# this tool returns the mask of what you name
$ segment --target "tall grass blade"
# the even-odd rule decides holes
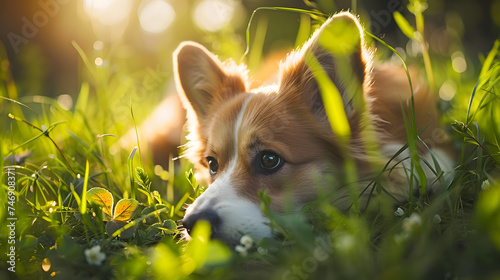
[[[366,34],[379,42],[396,54],[401,61],[403,66],[406,73],[409,84],[411,93],[411,97],[409,107],[409,121],[407,120],[405,115],[405,111],[402,104],[401,105],[407,135],[409,151],[410,151],[412,166],[412,173],[413,171],[413,167],[415,167],[417,172],[420,183],[422,188],[422,192],[425,193],[426,192],[427,182],[426,177],[419,160],[418,149],[417,131],[416,128],[415,118],[414,97],[412,81],[406,64],[404,60],[398,52],[392,47],[376,36],[370,33],[365,31]],[[411,187],[414,181],[410,181]],[[412,192],[409,197],[412,199]]]
[[[310,69],[318,83],[325,110],[331,125],[333,132],[339,137],[343,143],[347,143],[350,140],[351,130],[345,111],[342,98],[337,88],[314,55],[310,52],[306,52],[305,59],[306,63]]]
[[[97,73],[95,69],[85,53],[81,47],[75,42],[77,41],[73,41],[71,42],[73,46],[77,51],[85,65],[87,69],[92,75],[94,77],[98,76],[97,75]]]
[[[87,159],[86,164],[85,171],[85,175],[83,185],[81,200],[80,209],[80,213],[83,215],[85,215],[87,210],[87,193],[89,177],[89,162]]]
[[[134,170],[133,159],[138,147],[134,147],[130,154],[128,158],[128,166],[130,183],[131,193],[131,198],[134,199],[135,199],[135,189]],[[124,198],[128,198],[125,195],[124,193]]]
[[[132,97],[130,97],[130,109],[131,115],[133,122],[136,135],[136,138],[137,144],[136,148],[138,148],[139,154],[139,161],[142,168],[144,168],[142,160],[142,155],[140,146],[140,142],[139,135],[136,122],[133,111]]]
[[[415,31],[413,28],[404,17],[397,11],[393,13],[393,16],[396,23],[400,29],[408,38],[413,39],[415,36]]]
[[[284,7],[257,7],[252,13],[248,22],[246,30],[246,49],[243,55],[241,60],[242,60],[249,54],[250,48],[250,30],[254,17],[256,13],[263,10],[278,11],[282,11],[293,12],[297,13],[306,14],[315,19],[325,19],[326,15],[318,11],[313,11],[301,9]]]
[[[25,104],[13,99],[7,97],[1,96],[0,97],[0,98],[6,100],[10,102],[12,102],[26,108],[35,114],[37,115],[39,114],[30,107]]]

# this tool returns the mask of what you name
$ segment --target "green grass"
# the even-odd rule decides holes
[[[329,203],[327,194],[298,213],[282,215],[268,210],[269,200],[265,193],[260,193],[262,210],[271,220],[272,227],[283,235],[282,239],[257,240],[248,248],[235,250],[209,238],[211,228],[205,223],[197,223],[189,243],[181,239],[176,223],[183,215],[183,204],[192,202],[205,188],[196,182],[189,163],[181,159],[167,171],[153,165],[150,160],[142,161],[140,150],[118,150],[114,155],[109,148],[119,140],[113,135],[122,135],[136,123],[133,114],[144,115],[158,100],[144,101],[145,106],[113,107],[117,100],[133,100],[137,95],[136,80],[148,75],[147,71],[136,73],[125,69],[112,74],[108,68],[97,67],[90,63],[94,54],[85,52],[75,44],[84,62],[86,75],[72,111],[68,111],[50,97],[20,97],[6,67],[1,70],[2,137],[0,147],[3,157],[32,153],[20,163],[2,162],[0,197],[0,219],[3,225],[11,222],[6,218],[17,217],[15,235],[16,242],[15,275],[8,271],[10,229],[4,225],[0,229],[0,279],[138,279],[314,279],[452,279],[456,277],[470,279],[499,279],[500,275],[500,189],[498,169],[500,160],[499,40],[482,62],[482,67],[475,77],[467,79],[453,72],[450,59],[428,53],[406,58],[407,62],[421,66],[436,87],[451,79],[458,86],[454,99],[446,104],[443,118],[460,157],[453,172],[454,179],[445,185],[443,193],[396,207],[389,201],[381,201],[377,210],[340,212]],[[416,152],[418,140],[412,114],[408,120],[408,144],[416,170],[411,169],[409,178],[420,177]],[[107,258],[100,264],[91,264],[86,260],[85,251],[98,245]],[[398,22],[406,34],[415,34],[407,20],[398,15]],[[416,10],[417,32],[423,32],[423,11]],[[261,54],[258,49],[252,57],[253,47],[260,48],[263,42],[256,42],[250,50],[250,57],[258,60]],[[9,179],[15,177],[16,193],[9,193]],[[379,53],[391,56],[391,50],[379,43]],[[381,192],[384,183],[376,180],[370,186]],[[393,161],[387,163],[383,172],[389,172],[397,163]],[[9,65],[6,56],[2,55],[1,65]],[[313,19],[318,20],[322,15],[315,10]],[[415,40],[424,45],[423,37],[416,36]],[[11,216],[8,206],[16,209]]]

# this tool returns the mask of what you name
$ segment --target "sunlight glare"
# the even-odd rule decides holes
[[[48,258],[44,258],[42,262],[42,267],[43,271],[47,272],[49,271],[51,267],[51,263],[49,259]]]
[[[99,57],[98,56],[95,60],[95,64],[98,66],[102,66],[103,64],[103,59]]]
[[[146,0],[141,3],[138,10],[138,14],[140,25],[143,30],[147,32],[154,33],[160,33],[166,30],[172,23],[176,15],[174,10],[170,4],[165,1],[161,0]]]
[[[439,97],[443,100],[448,101],[452,100],[455,95],[457,88],[457,87],[454,81],[450,80],[448,80],[444,82],[439,91]]]
[[[103,49],[104,45],[104,43],[102,41],[98,40],[94,42],[93,47],[95,50],[99,51]]]
[[[235,5],[231,1],[217,0],[203,0],[195,9],[193,15],[193,19],[197,26],[202,29],[212,32],[215,32],[221,29],[231,21],[235,12]]]
[[[119,24],[126,20],[128,18],[131,7],[131,0],[84,0],[84,7],[86,12],[94,19],[98,21],[101,25],[111,26]]]
[[[66,110],[70,110],[72,108],[73,104],[73,98],[68,94],[61,94],[57,99],[57,101],[59,105],[62,109]]]
[[[462,52],[458,51],[457,51],[453,53],[451,57],[452,59],[452,66],[454,70],[458,73],[462,73],[466,71],[467,67],[467,63],[464,56]]]

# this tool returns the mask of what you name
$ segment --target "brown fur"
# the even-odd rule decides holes
[[[377,127],[381,129],[384,133],[383,138],[396,142],[403,143],[407,141],[406,131],[403,117],[402,109],[403,107],[409,121],[409,109],[411,97],[409,82],[403,67],[386,64],[382,64],[374,68],[371,88],[365,95],[372,100],[371,105],[373,114],[379,117],[381,121],[377,123]],[[410,72],[413,84],[415,115],[417,130],[420,134],[421,139],[431,148],[440,148],[447,152],[450,157],[454,154],[449,144],[449,137],[444,131],[439,121],[439,115],[436,105],[437,101],[435,96],[429,89],[422,80],[418,72],[412,69]],[[426,148],[420,143],[419,149],[422,154],[426,152]]]
[[[285,211],[286,194],[291,193],[295,205],[303,205],[315,199],[317,185],[329,186],[333,182],[326,182],[324,177],[331,177],[337,189],[335,200],[338,207],[344,209],[349,205],[347,190],[343,184],[343,172],[345,156],[350,155],[356,162],[359,179],[364,179],[376,172],[378,167],[376,163],[385,159],[378,153],[373,151],[390,142],[405,144],[406,133],[400,104],[408,111],[409,87],[404,71],[400,67],[385,65],[372,67],[372,55],[364,45],[362,28],[355,17],[347,13],[342,13],[333,17],[357,28],[361,39],[356,49],[347,56],[333,56],[320,45],[318,40],[325,27],[319,30],[303,48],[289,55],[281,67],[280,75],[281,79],[278,85],[250,90],[245,69],[232,63],[224,64],[202,47],[194,43],[183,43],[174,55],[178,91],[188,113],[189,144],[186,156],[208,175],[206,156],[215,157],[219,163],[219,173],[225,172],[231,160],[237,158],[236,168],[231,175],[235,189],[239,195],[257,204],[257,190],[266,189],[272,199],[272,208],[279,211]],[[338,88],[342,98],[352,133],[348,146],[342,144],[332,130],[324,109],[318,86],[305,58],[308,53],[313,54]],[[415,78],[414,85],[417,130],[427,127],[420,137],[431,146],[448,150],[447,138],[440,126],[432,94]],[[264,175],[256,171],[255,164],[256,157],[262,150],[272,150],[284,158],[287,162],[276,174]],[[407,180],[401,170],[395,170],[390,176],[387,190],[400,201],[408,197]],[[238,143],[235,143],[234,128],[243,105],[250,95],[238,133]],[[349,70],[338,68],[342,59],[348,60]],[[216,175],[209,178],[212,182],[217,179]]]
[[[313,53],[338,87],[346,106],[355,98],[361,105],[347,112],[352,131],[349,153],[355,158],[362,176],[372,172],[365,168],[369,163],[360,132],[367,128],[361,120],[369,117],[370,112],[365,110],[363,92],[357,92],[369,83],[369,76],[371,56],[365,51],[363,39],[347,59],[351,62],[353,75],[348,82],[359,84],[358,88],[346,84],[336,68],[336,60],[344,57],[333,57],[318,44],[321,28],[301,50],[290,55],[281,68],[281,80],[278,87],[257,90],[248,104],[241,124],[239,133],[237,170],[232,174],[237,191],[241,196],[257,203],[257,191],[266,188],[273,201],[272,208],[283,211],[285,187],[290,190],[297,204],[304,204],[313,199],[315,195],[315,173],[320,177],[328,172],[332,168],[342,170],[344,153],[331,129],[314,76],[306,63],[305,57],[307,52]],[[219,173],[224,172],[230,160],[235,156],[232,148],[235,144],[232,135],[236,117],[248,95],[243,85],[247,83],[244,75],[237,76],[240,69],[232,67],[226,68],[214,57],[195,44],[186,42],[173,57],[177,59],[176,65],[179,89],[182,99],[188,110],[188,120],[190,124],[190,147],[186,155],[195,163],[207,167],[205,158],[210,155],[219,161]],[[286,159],[286,163],[278,173],[271,175],[260,175],[251,164],[261,150],[273,150]],[[345,21],[349,24],[354,24],[361,34],[362,30],[357,21],[352,15],[345,13],[337,16],[338,20]]]
[[[177,87],[182,101],[188,113],[189,133],[189,145],[186,155],[209,178],[210,186],[187,210],[183,223],[189,231],[199,219],[206,219],[211,223],[215,236],[236,244],[241,234],[253,234],[259,238],[269,237],[273,234],[267,224],[269,220],[261,213],[258,192],[264,190],[271,198],[271,209],[282,212],[297,210],[316,198],[319,190],[327,195],[338,209],[347,210],[352,201],[350,197],[357,195],[363,203],[369,198],[370,191],[362,193],[368,181],[378,175],[386,161],[407,141],[403,114],[408,114],[410,91],[405,72],[394,66],[384,65],[372,67],[372,55],[364,45],[363,30],[355,16],[348,13],[341,13],[329,18],[302,48],[290,54],[280,67],[279,83],[250,90],[244,68],[222,63],[203,47],[195,43],[183,43],[174,54]],[[417,130],[424,130],[421,137],[429,147],[446,150],[447,138],[440,125],[432,94],[413,75]],[[378,178],[386,192],[399,203],[409,198],[410,190],[405,172],[408,162],[404,162]],[[339,120],[331,118],[344,118],[344,114],[350,129],[350,135],[338,135]],[[338,114],[333,114],[325,107],[336,103],[324,103],[326,93],[340,104],[333,110],[343,110]],[[320,76],[329,79],[338,90],[320,91],[324,85],[317,82]],[[266,154],[282,160],[274,167],[267,166],[269,158]],[[347,176],[349,164],[354,165],[357,174]],[[420,153],[429,161],[426,149],[421,144]],[[402,154],[396,161],[403,159],[408,155]],[[334,40],[338,36],[343,40]]]

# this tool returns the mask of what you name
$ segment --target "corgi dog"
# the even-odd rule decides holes
[[[370,50],[365,46],[363,28],[355,16],[347,12],[342,12],[330,17],[299,50],[290,53],[280,66],[278,83],[253,89],[248,87],[249,81],[244,67],[231,62],[224,63],[202,46],[193,42],[183,42],[174,53],[174,69],[178,93],[187,112],[188,130],[186,156],[199,171],[207,175],[210,185],[186,210],[182,223],[189,233],[199,219],[211,223],[213,237],[231,244],[238,243],[242,235],[249,235],[255,239],[272,238],[274,234],[269,225],[269,221],[260,208],[259,191],[264,190],[271,199],[270,209],[279,212],[287,211],[289,202],[296,211],[318,198],[318,188],[335,190],[333,204],[341,210],[346,210],[350,204],[349,187],[345,186],[345,163],[349,157],[354,164],[359,181],[355,187],[361,199],[367,199],[370,192],[361,192],[367,185],[366,179],[383,169],[373,162],[387,162],[407,141],[403,112],[408,113],[411,91],[405,71],[400,67],[385,64],[373,66]],[[414,78],[413,87],[416,124],[424,145],[419,146],[420,157],[428,164],[422,164],[428,178],[435,176],[432,171],[438,163],[441,170],[451,170],[452,156],[448,138],[439,123],[434,97],[425,86]],[[406,172],[410,167],[409,153],[406,149],[393,160],[403,162],[399,167],[384,173],[384,189],[398,204],[407,201],[411,193]],[[324,94],[332,95],[342,102],[340,116],[346,119],[350,132],[347,139],[338,135],[335,122],[327,113]],[[316,76],[316,69],[322,70],[338,91],[325,92]],[[346,42],[330,44],[328,38],[345,38]],[[350,36],[344,37],[346,29]]]

